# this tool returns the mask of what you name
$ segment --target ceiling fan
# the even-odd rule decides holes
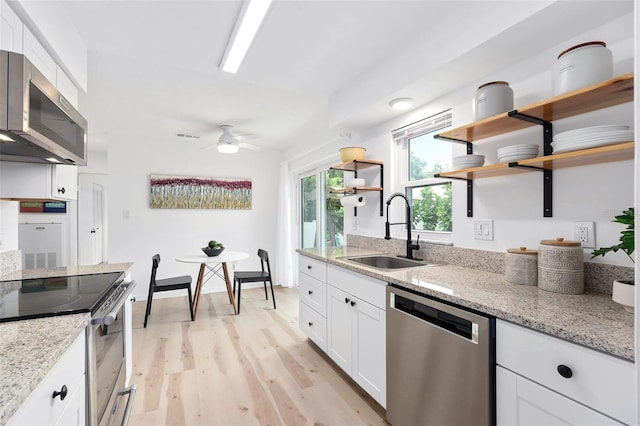
[[[251,136],[250,134],[245,134],[241,135],[233,133],[233,126],[229,125],[220,125],[219,127],[222,133],[219,137],[216,145],[219,152],[229,154],[238,153],[239,148],[257,150],[261,147],[244,142],[241,142],[242,137]],[[184,138],[200,139],[200,135],[195,135],[183,133],[177,133],[176,136]],[[211,146],[213,145],[206,145],[203,149]]]

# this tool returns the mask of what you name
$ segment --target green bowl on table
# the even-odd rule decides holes
[[[219,255],[224,251],[224,247],[217,248],[213,248],[205,247],[206,248],[202,248],[202,250],[206,255],[210,257],[214,257]]]

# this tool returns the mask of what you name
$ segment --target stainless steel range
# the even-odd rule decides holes
[[[125,389],[125,330],[130,329],[130,325],[125,324],[125,303],[130,296],[135,282],[125,282],[123,271],[114,273],[93,274],[53,277],[0,282],[0,322],[13,321],[86,312],[91,314],[91,324],[86,328],[87,426],[117,425],[126,425],[135,392],[135,385]]]

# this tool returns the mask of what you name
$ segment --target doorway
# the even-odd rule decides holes
[[[78,174],[78,263],[81,265],[93,265],[108,261],[107,260],[106,242],[105,238],[106,232],[106,175],[100,174]]]

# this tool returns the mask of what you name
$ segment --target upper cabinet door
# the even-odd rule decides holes
[[[24,38],[23,42],[24,50],[24,54],[39,71],[51,82],[55,84],[56,80],[57,66],[55,61],[48,53],[39,41],[35,37],[27,27],[24,27]]]
[[[23,25],[21,21],[11,8],[10,8],[5,0],[0,0],[0,49],[19,53],[23,53]]]

